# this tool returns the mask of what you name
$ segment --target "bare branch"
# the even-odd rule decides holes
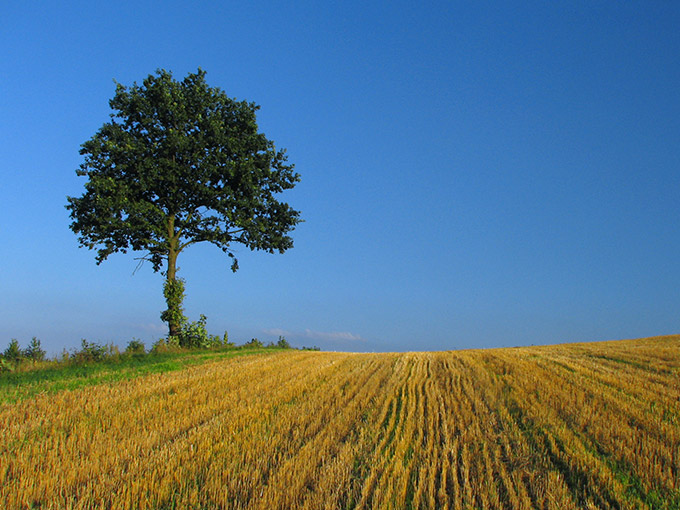
[[[139,269],[143,266],[144,262],[148,262],[151,261],[151,253],[149,253],[141,257],[135,257],[134,261],[135,260],[139,261],[137,265],[132,274],[134,276]]]

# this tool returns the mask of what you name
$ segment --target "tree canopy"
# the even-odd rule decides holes
[[[208,242],[217,246],[231,258],[233,272],[239,267],[231,245],[238,243],[251,249],[283,253],[294,245],[289,234],[300,221],[300,213],[278,199],[280,193],[295,186],[300,177],[287,162],[286,150],[280,150],[257,128],[255,103],[230,99],[222,89],[208,86],[204,71],[200,69],[180,81],[174,80],[170,72],[162,70],[129,87],[117,83],[114,97],[110,101],[111,119],[80,147],[84,160],[76,174],[88,177],[82,197],[67,197],[72,229],[78,236],[80,245],[97,251],[96,262],[100,263],[113,253],[131,250],[144,253],[142,259],[150,261],[155,272],[164,269],[168,307],[162,316],[169,324],[171,336],[179,333],[183,288],[176,276],[176,258],[186,247],[199,242]],[[167,296],[174,293],[176,304]]]

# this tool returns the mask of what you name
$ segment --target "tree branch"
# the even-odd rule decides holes
[[[149,254],[144,255],[141,257],[135,257],[134,260],[138,260],[139,261],[132,274],[134,276],[139,269],[143,266],[144,262],[150,262],[152,254],[148,253]]]

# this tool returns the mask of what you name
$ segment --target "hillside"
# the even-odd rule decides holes
[[[680,336],[623,341],[522,348],[441,352],[366,354],[288,351],[210,360],[170,372],[149,374],[33,396],[0,407],[0,508],[143,508],[147,509],[186,508],[371,508],[514,509],[535,508],[680,509]]]

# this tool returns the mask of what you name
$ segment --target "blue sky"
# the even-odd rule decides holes
[[[437,350],[631,338],[680,332],[680,205],[680,4],[673,2],[397,2],[256,2],[118,2],[102,6],[95,2],[9,2],[0,7],[0,306],[0,349],[15,337],[24,345],[35,335],[52,354],[78,345],[81,338],[124,345],[135,336],[149,344],[163,335],[161,277],[147,266],[136,272],[133,255],[115,255],[96,267],[93,252],[79,248],[65,207],[67,195],[80,196],[85,181],[74,174],[82,160],[78,149],[107,119],[115,81],[128,85],[163,67],[180,79],[202,66],[210,85],[222,88],[229,96],[258,103],[260,129],[287,152],[303,180],[283,197],[306,219],[294,232],[295,248],[280,256],[239,250],[240,271],[232,274],[229,259],[213,246],[193,246],[177,262],[187,283],[186,313],[193,319],[205,313],[212,334],[228,330],[233,341],[276,340],[280,333],[295,345],[316,345],[329,350]]]

